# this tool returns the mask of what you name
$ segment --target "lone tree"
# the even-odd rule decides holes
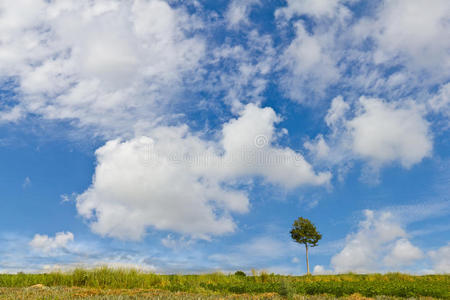
[[[317,246],[318,241],[323,237],[317,230],[314,224],[312,224],[310,220],[300,217],[294,221],[293,226],[291,231],[290,231],[292,239],[298,243],[305,245],[306,250],[306,254],[307,274],[310,274],[309,268],[308,253],[308,246],[313,247]]]

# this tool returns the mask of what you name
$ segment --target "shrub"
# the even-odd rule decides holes
[[[286,297],[289,299],[291,299],[293,297],[295,290],[291,283],[288,280],[284,279],[283,279],[280,284],[280,287],[278,293],[282,296]]]

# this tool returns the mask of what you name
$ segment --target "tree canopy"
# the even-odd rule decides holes
[[[317,230],[314,224],[311,223],[311,221],[300,216],[297,220],[295,220],[291,231],[290,231],[292,239],[299,243],[304,244],[307,246],[313,247],[317,246],[318,241],[323,237]]]

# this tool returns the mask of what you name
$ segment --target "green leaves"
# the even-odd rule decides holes
[[[304,244],[307,246],[315,247],[322,236],[317,230],[314,224],[309,220],[300,216],[293,224],[292,230],[290,231],[292,239],[299,243]]]

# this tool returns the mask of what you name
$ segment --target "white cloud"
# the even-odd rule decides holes
[[[288,72],[281,79],[281,84],[289,98],[304,103],[314,103],[331,94],[329,87],[338,86],[345,88],[353,96],[368,94],[379,97],[399,98],[415,94],[421,95],[423,91],[434,88],[438,84],[443,84],[448,80],[450,60],[450,43],[447,37],[449,28],[447,13],[450,7],[448,0],[439,0],[430,2],[425,0],[387,0],[369,5],[364,16],[360,17],[358,12],[352,12],[348,4],[356,1],[321,0],[317,1],[294,1],[287,1],[287,6],[277,9],[275,15],[281,29],[285,29],[293,24],[296,28],[296,34],[280,60],[282,66],[287,66]],[[308,20],[307,28],[294,18],[299,16]]]
[[[5,109],[0,111],[0,123],[5,122],[13,122],[18,120],[22,115],[22,110],[20,107],[16,106],[13,106],[15,107]]]
[[[440,248],[436,250],[430,251],[428,253],[433,263],[433,270],[437,273],[450,273],[450,243],[447,244],[447,245]]]
[[[243,0],[237,1],[235,0],[230,2],[230,3],[225,14],[226,19],[229,27],[236,27],[242,24],[249,24],[249,16],[250,10],[252,6],[260,4],[260,0],[249,0],[241,1]]]
[[[280,8],[275,11],[275,15],[277,18],[282,17],[289,19],[296,15],[309,15],[316,18],[325,17],[330,17],[334,15],[339,6],[339,0],[306,0],[300,1],[292,0],[287,1],[288,6]]]
[[[323,136],[323,135],[320,134],[316,136],[316,138],[312,141],[308,141],[304,143],[304,146],[309,152],[314,153],[315,157],[319,159],[323,159],[327,158],[330,153],[330,148],[326,142]]]
[[[346,173],[351,166],[353,161],[358,160],[367,162],[362,171],[378,182],[379,170],[384,167],[397,162],[403,167],[407,169],[421,162],[424,158],[432,156],[433,140],[429,123],[425,118],[426,111],[425,107],[412,101],[404,101],[388,102],[383,99],[360,97],[358,102],[351,105],[340,96],[334,98],[326,116],[325,121],[331,131],[326,135],[318,134],[314,140],[306,142],[304,146],[318,163],[337,168],[339,173]]]
[[[221,186],[217,180],[208,178],[194,162],[192,166],[182,161],[191,153],[202,153],[214,155],[208,145],[197,137],[190,135],[185,127],[177,128],[158,128],[152,132],[152,138],[142,137],[123,142],[116,140],[110,141],[96,151],[97,165],[92,186],[77,198],[77,209],[82,216],[93,220],[91,227],[94,232],[124,239],[140,239],[148,226],[160,230],[169,230],[204,238],[211,234],[222,234],[234,231],[235,225],[228,212],[242,213],[248,211],[248,199],[244,193]],[[158,157],[149,163],[145,159],[146,155]],[[224,210],[220,216],[216,215],[216,211]]]
[[[286,68],[288,72],[281,77],[281,84],[285,89],[289,97],[294,100],[301,102],[311,103],[313,96],[321,97],[325,95],[325,91],[329,86],[337,81],[339,77],[339,71],[336,65],[336,61],[330,52],[331,48],[329,43],[332,43],[332,35],[326,33],[322,34],[311,34],[307,32],[303,23],[299,21],[295,24],[296,30],[296,35],[294,39],[283,53],[280,59],[281,65]]]
[[[425,202],[421,203],[417,203],[405,205],[396,205],[386,208],[395,214],[397,219],[402,223],[407,224],[424,220],[432,218],[436,218],[448,215],[450,214],[450,201],[445,197],[448,193],[447,187],[445,184],[448,174],[444,173],[436,172],[436,176],[442,180],[442,186],[436,185],[433,190],[440,196],[435,197],[436,194],[424,195]],[[437,199],[441,198],[445,200],[437,201],[429,201],[429,196]],[[442,162],[443,170],[445,170],[449,163]],[[444,188],[443,190],[440,188]]]
[[[186,248],[196,241],[193,240],[188,238],[187,239],[184,235],[178,238],[174,237],[172,234],[168,234],[166,237],[161,240],[161,243],[164,247],[174,249]]]
[[[305,0],[301,1],[295,0],[287,0],[287,6],[280,8],[276,10],[275,15],[278,18],[283,17],[289,19],[296,15],[309,15],[318,18],[326,16],[326,17],[330,17],[334,15],[338,7],[339,0]]]
[[[187,74],[197,69],[204,54],[205,45],[203,39],[194,34],[195,29],[203,25],[181,8],[171,8],[168,3],[159,0],[122,2],[118,1],[79,1],[75,2],[53,1],[3,1],[0,5],[1,18],[0,25],[0,78],[16,78],[19,103],[14,107],[1,112],[0,120],[14,121],[30,113],[39,115],[47,119],[66,119],[75,120],[74,124],[93,127],[102,135],[132,134],[136,125],[150,127],[148,119],[164,112],[164,104],[174,100],[175,89]]]
[[[350,105],[346,102],[344,100],[342,96],[338,96],[333,99],[330,107],[325,118],[325,121],[327,125],[331,128],[338,126],[341,121],[345,119],[345,114],[349,111],[350,107]]]
[[[61,200],[60,203],[75,202],[75,201],[77,194],[74,192],[70,193],[72,194],[61,194],[60,197]]]
[[[450,83],[447,83],[439,88],[439,91],[429,100],[429,104],[431,108],[431,110],[437,113],[442,113],[447,116],[450,116]]]
[[[32,240],[29,244],[31,247],[46,254],[55,254],[55,252],[62,249],[66,249],[69,243],[74,240],[74,235],[70,232],[60,232],[55,234],[55,237],[51,237],[44,235],[36,234]]]
[[[187,127],[160,127],[151,131],[149,137],[136,138],[126,141],[112,140],[96,151],[97,165],[91,187],[77,197],[77,210],[83,217],[92,220],[91,227],[94,232],[124,239],[140,239],[148,226],[155,229],[173,231],[199,238],[207,238],[211,235],[217,235],[233,232],[236,226],[229,213],[244,213],[248,211],[249,201],[244,191],[234,189],[231,184],[241,177],[254,176],[262,176],[266,181],[290,188],[302,185],[322,185],[328,183],[331,175],[325,172],[316,174],[309,163],[299,154],[288,148],[281,148],[271,145],[277,139],[274,125],[280,119],[271,108],[260,108],[250,103],[240,114],[239,118],[231,120],[223,126],[221,143],[207,142],[190,133]]]
[[[359,223],[358,232],[348,235],[345,247],[337,254],[332,257],[331,262],[334,271],[339,273],[352,271],[355,272],[377,272],[385,270],[392,270],[397,267],[403,267],[408,266],[419,259],[423,256],[421,250],[411,244],[407,238],[407,234],[400,224],[396,222],[394,215],[389,212],[376,212],[369,210],[364,211],[365,220]]]
[[[434,89],[436,85],[442,85],[448,81],[450,60],[450,43],[447,37],[449,28],[447,12],[450,8],[449,2],[444,0],[431,1],[417,0],[386,0],[372,6],[373,10],[367,16],[347,22],[344,30],[340,36],[336,38],[335,44],[339,46],[335,49],[341,63],[341,67],[346,69],[348,74],[341,82],[353,87],[353,90],[379,97],[394,98],[414,97],[419,101],[423,101],[426,96],[426,91]]]
[[[433,78],[442,78],[449,75],[450,58],[449,54],[450,42],[448,38],[448,12],[450,8],[450,3],[445,0],[428,1],[424,0],[398,0],[394,1],[384,1],[379,7],[374,18],[364,18],[356,28],[356,32],[362,35],[371,37],[376,43],[374,58],[375,63],[402,63],[413,72],[422,69],[430,71],[429,75]]]
[[[428,122],[424,118],[422,108],[413,102],[399,103],[388,103],[378,99],[373,99],[361,97],[359,102],[361,106],[357,116],[351,120],[347,121],[347,125],[353,140],[352,148],[354,153],[359,156],[369,160],[374,164],[381,165],[395,161],[399,161],[403,167],[408,168],[419,162],[424,158],[431,155],[432,147],[432,138],[430,135]]]
[[[277,133],[274,125],[280,121],[280,117],[269,107],[261,108],[253,104],[249,104],[240,113],[240,117],[236,119],[231,120],[223,126],[223,138],[221,142],[225,151],[225,159],[232,162],[228,171],[232,176],[240,175],[250,175],[263,176],[267,181],[285,186],[290,188],[305,184],[318,185],[326,184],[331,178],[331,173],[325,172],[316,174],[310,164],[306,161],[302,155],[289,148],[285,148],[277,147],[273,145],[277,138]]]
[[[24,182],[22,184],[22,188],[24,188],[24,189],[29,187],[30,185],[31,187],[31,179],[27,176],[24,180]]]
[[[271,79],[272,71],[276,62],[277,52],[273,45],[272,37],[267,34],[260,34],[256,29],[242,34],[242,43],[236,45],[228,41],[219,47],[213,49],[210,70],[207,77],[202,84],[202,88],[206,83],[206,90],[215,94],[219,93],[224,94],[223,100],[227,103],[231,104],[233,112],[241,109],[244,103],[261,103],[264,99],[263,93]],[[227,66],[223,70],[223,64]]]
[[[320,265],[315,265],[313,269],[313,274],[316,275],[326,275],[333,274],[333,271],[331,270],[326,269],[324,266]]]
[[[385,265],[390,266],[400,266],[409,265],[414,262],[424,257],[422,250],[411,244],[411,242],[404,238],[396,241],[395,245],[393,247],[388,255],[384,257],[383,261]]]

